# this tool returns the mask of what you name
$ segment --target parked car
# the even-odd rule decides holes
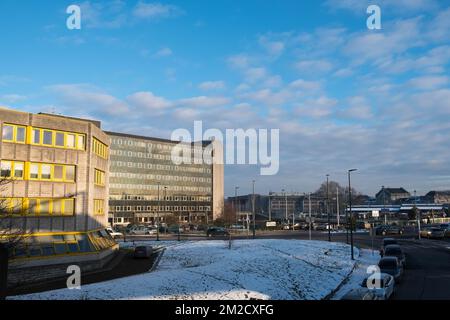
[[[152,230],[147,227],[143,225],[139,225],[141,226],[136,226],[132,228],[129,230],[129,234],[134,235],[148,235],[152,234]]]
[[[370,281],[374,279],[368,277],[363,280],[362,285],[363,288],[368,288],[376,295],[379,300],[387,300],[391,297],[394,292],[395,286],[395,281],[394,277],[388,274],[384,273],[380,273],[375,276],[376,280],[380,280],[378,287],[376,283],[370,285]]]
[[[384,254],[384,248],[389,245],[398,244],[396,239],[392,238],[384,238],[382,241],[382,245],[380,250],[380,254],[382,258]]]
[[[403,268],[400,262],[397,257],[389,256],[390,257],[385,257],[381,258],[378,264],[378,265],[380,269],[381,273],[386,273],[394,277],[396,283],[400,282],[403,275]]]
[[[229,234],[229,233],[225,228],[219,227],[212,227],[207,230],[207,235],[208,237],[221,236],[228,236]]]
[[[355,288],[350,290],[340,299],[343,300],[378,300],[378,299],[374,291],[367,288]]]
[[[422,237],[430,239],[440,239],[444,238],[445,234],[445,231],[438,227],[430,227],[432,228],[427,228],[423,230],[422,229],[420,233],[421,237]]]
[[[137,246],[134,251],[134,258],[143,258],[147,259],[150,258],[153,253],[153,248],[150,246]]]
[[[407,267],[406,266],[406,257],[400,246],[397,244],[392,244],[387,246],[386,245],[384,252],[384,257],[391,257],[389,256],[397,257],[403,268]]]
[[[107,228],[106,229],[106,230],[110,236],[114,239],[121,237],[123,237],[123,234],[120,232],[118,232],[113,229],[109,227]]]
[[[375,231],[376,235],[402,235],[404,231],[401,227],[393,225],[380,225],[375,228]]]
[[[181,226],[177,225],[173,225],[168,228],[168,232],[171,233],[176,233],[174,234],[182,233],[184,232],[184,228]]]

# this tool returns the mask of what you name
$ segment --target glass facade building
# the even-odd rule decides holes
[[[182,223],[208,223],[220,216],[223,205],[223,165],[208,164],[204,163],[195,164],[193,158],[192,164],[188,163],[177,164],[172,159],[172,150],[179,143],[173,141],[119,133],[107,132],[111,140],[110,163],[109,216],[109,222],[114,225],[134,223],[153,223],[158,219],[162,222],[167,221],[169,216],[178,220]],[[202,156],[204,148],[212,142],[203,142],[197,146],[191,145],[192,156]]]

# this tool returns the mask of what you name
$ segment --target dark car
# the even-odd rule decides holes
[[[381,273],[385,273],[389,274],[394,277],[396,283],[400,282],[401,279],[403,275],[403,268],[400,262],[397,257],[389,256],[390,257],[385,257],[381,258],[378,264],[378,266],[380,269]]]
[[[391,257],[389,256],[397,257],[403,268],[407,267],[406,266],[406,257],[400,246],[396,244],[392,244],[387,246],[386,245],[384,252],[384,257]]]
[[[134,251],[134,258],[141,258],[146,259],[150,258],[153,253],[153,248],[150,246],[137,246]]]
[[[384,255],[384,251],[385,247],[389,245],[393,245],[398,244],[396,239],[392,238],[384,238],[382,242],[382,245],[380,251],[380,255],[382,256]]]
[[[376,235],[389,235],[387,234],[394,235],[402,235],[404,230],[401,227],[393,225],[382,225],[377,227],[376,226],[375,231]]]
[[[207,230],[207,235],[208,237],[219,236],[228,236],[229,234],[229,233],[225,228],[217,227],[212,227]]]

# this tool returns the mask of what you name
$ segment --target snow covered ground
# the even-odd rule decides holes
[[[333,296],[330,300],[339,300],[351,289],[360,287],[364,279],[370,275],[367,272],[369,266],[378,264],[380,257],[379,252],[366,249],[360,249],[360,255],[358,259],[354,270],[351,275]]]
[[[158,245],[167,247],[159,265],[154,272],[84,286],[79,290],[62,289],[42,293],[11,297],[17,299],[147,299],[249,299],[314,300],[322,299],[336,289],[349,274],[355,265],[350,259],[350,249],[346,244],[317,241],[285,240],[234,240],[230,251],[227,241],[158,242]],[[125,242],[124,247],[133,245]],[[136,241],[136,245],[142,244]]]

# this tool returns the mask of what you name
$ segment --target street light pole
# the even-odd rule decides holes
[[[255,205],[255,180],[253,180],[253,190],[252,201],[252,205],[253,223],[253,239],[257,238],[256,237],[256,225],[255,218],[256,220]]]
[[[327,180],[326,191],[326,207],[327,215],[328,227],[327,225],[328,231],[328,241],[331,242],[331,221],[330,217],[329,200],[329,174],[326,175]]]
[[[352,201],[351,182],[351,172],[357,171],[357,169],[349,169],[348,172],[349,192],[349,199],[350,219],[350,227],[351,255],[351,259],[354,260],[354,251],[353,232],[353,222],[352,205]]]
[[[309,240],[313,239],[312,238],[311,229],[312,229],[311,210],[312,212],[311,207],[311,191],[309,194]]]
[[[166,211],[167,203],[166,204],[167,199],[166,194],[167,196],[166,190],[167,192],[167,186],[164,186],[164,212]]]
[[[160,182],[158,182],[158,205],[156,214],[157,224],[157,241],[160,241],[159,233],[160,223],[159,218],[160,202]]]
[[[235,186],[235,207],[236,223],[236,227],[238,224],[238,212],[237,205],[238,201],[237,196],[237,192],[239,188],[238,186]]]
[[[418,235],[419,241],[421,238],[421,212],[417,207],[417,201],[416,190],[414,190],[414,194],[415,200],[414,198],[415,206],[415,210],[417,210],[418,217]]]

